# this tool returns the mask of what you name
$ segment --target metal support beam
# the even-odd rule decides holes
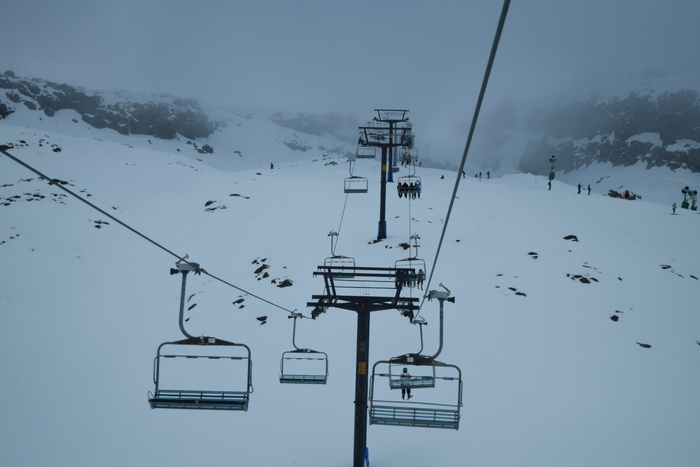
[[[381,166],[380,191],[380,214],[377,240],[381,240],[387,238],[386,213],[386,194],[387,172],[387,168],[390,172],[390,168],[387,167],[387,147],[382,145]]]
[[[368,369],[370,334],[370,312],[365,310],[357,309],[357,337],[356,360],[355,406],[354,442],[353,459],[353,467],[364,467],[364,455],[367,444],[367,422],[368,400]]]
[[[356,365],[353,459],[353,467],[364,467],[365,454],[367,447],[369,368],[370,316],[372,312],[399,308],[410,311],[417,310],[419,298],[401,295],[403,288],[398,278],[412,269],[405,268],[355,267],[350,275],[341,267],[323,265],[317,268],[313,276],[323,276],[325,284],[324,294],[312,296],[313,301],[307,302],[307,306],[317,308],[337,308],[346,309],[357,313]],[[346,290],[354,290],[360,288],[375,295],[343,295],[338,292]],[[384,295],[388,289],[395,289],[394,295]],[[387,148],[383,148],[384,154]]]

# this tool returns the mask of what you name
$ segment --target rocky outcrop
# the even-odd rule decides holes
[[[528,120],[530,134],[543,135],[537,140],[530,142],[520,162],[519,169],[525,172],[538,173],[541,169],[543,161],[553,153],[557,158],[557,170],[568,172],[584,167],[595,162],[611,163],[615,166],[631,166],[640,162],[646,164],[647,168],[665,166],[673,170],[683,168],[700,173],[700,98],[697,91],[686,89],[675,92],[667,92],[655,97],[631,93],[624,99],[614,98],[606,101],[593,97],[586,101],[548,109],[541,109],[533,113]]]
[[[11,70],[0,75],[0,119],[4,119],[15,112],[17,106],[23,105],[31,110],[42,111],[47,117],[53,117],[57,111],[70,109],[79,113],[84,121],[96,128],[110,128],[124,135],[133,134],[149,135],[163,139],[174,139],[178,134],[191,139],[207,137],[217,129],[219,124],[211,121],[196,101],[168,96],[156,96],[156,99],[139,101],[125,97],[108,104],[102,95],[68,85],[37,79],[17,78]]]

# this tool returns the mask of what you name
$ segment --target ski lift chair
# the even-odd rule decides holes
[[[407,188],[413,185],[414,189],[413,191],[408,191],[404,193],[408,196],[410,194],[414,193],[418,195],[422,194],[422,182],[420,177],[415,175],[407,175],[399,177],[398,182],[401,185],[405,185]]]
[[[328,362],[327,353],[308,349],[295,349],[283,353],[280,366],[280,383],[305,384],[326,384],[328,376]]]
[[[309,349],[299,348],[296,344],[296,329],[297,319],[304,316],[300,313],[292,312],[289,317],[294,319],[292,341],[294,349],[283,353],[280,365],[280,383],[307,384],[326,384],[328,375],[328,359],[326,353]]]
[[[419,280],[418,273],[421,269],[423,272],[423,280],[425,276],[426,266],[424,259],[412,257],[395,261],[395,268],[400,271],[404,271],[409,270],[408,277],[405,278],[404,284],[410,287],[417,287]]]
[[[399,365],[407,365],[414,369],[420,366],[429,366],[432,371],[437,372],[434,376],[406,379],[411,388],[431,388],[433,390],[420,395],[434,394],[429,401],[418,401],[415,395],[406,400],[402,399],[389,398],[391,391],[382,391],[376,380],[383,377],[389,378],[389,389],[400,389],[401,385],[392,382],[392,371],[378,371],[378,365],[390,365],[397,364],[401,360],[393,359],[389,361],[379,361],[373,366],[370,387],[369,425],[382,425],[432,428],[459,429],[460,411],[462,404],[462,387],[461,370],[456,366],[436,361],[428,356],[424,359],[416,359],[411,366],[406,359]]]
[[[337,255],[335,255],[325,259],[324,266],[333,267],[334,273],[334,277],[352,279],[355,275],[355,258]]]
[[[164,343],[159,346],[154,362],[153,378],[156,387],[153,393],[149,392],[149,403],[152,408],[189,409],[234,410],[247,411],[250,395],[253,391],[251,354],[248,346],[209,337],[199,337]],[[164,364],[165,360],[172,361],[179,360],[188,362],[189,375],[170,375],[171,367],[164,379]],[[227,365],[220,365],[222,361],[232,363],[244,369],[236,371],[243,376],[235,385],[228,376],[235,376],[220,370]],[[204,371],[192,371],[192,364],[197,366],[206,361]],[[212,371],[212,362],[218,362],[216,371]],[[209,378],[215,375],[217,380],[214,384]],[[182,381],[195,379],[195,383]],[[202,387],[212,383],[214,387]],[[186,384],[185,388],[180,387]]]
[[[368,193],[368,180],[366,177],[354,176],[349,177],[345,178],[344,187],[344,193]]]
[[[356,157],[359,159],[372,159],[376,158],[376,146],[367,146],[357,145]]]
[[[413,148],[411,149],[405,148],[401,155],[401,160],[402,164],[409,165],[418,162],[418,157],[417,148]]]

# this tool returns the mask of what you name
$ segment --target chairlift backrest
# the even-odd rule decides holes
[[[344,188],[344,193],[368,193],[368,178],[356,176],[352,176],[345,179]]]
[[[371,159],[376,158],[377,148],[374,146],[366,146],[358,145],[356,155],[357,158],[362,159],[362,158],[367,159]]]
[[[332,267],[334,272],[334,277],[339,278],[353,278],[355,275],[355,262],[354,258],[350,257],[342,256],[332,256],[325,259],[324,266],[328,267]]]

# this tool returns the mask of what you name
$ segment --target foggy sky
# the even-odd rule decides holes
[[[209,102],[305,112],[337,111],[370,120],[376,108],[409,109],[418,143],[438,151],[457,151],[451,158],[460,158],[502,6],[501,0],[343,0],[227,0],[223,1],[125,0],[114,2],[91,0],[26,0],[3,4],[0,72],[11,69],[20,77],[36,77],[97,90],[121,90],[150,93],[166,93]],[[681,66],[700,77],[697,48],[700,41],[700,1],[690,0],[512,0],[484,105],[486,110],[506,98],[530,99],[565,91],[584,79],[611,71],[639,71],[651,67],[668,69]]]

